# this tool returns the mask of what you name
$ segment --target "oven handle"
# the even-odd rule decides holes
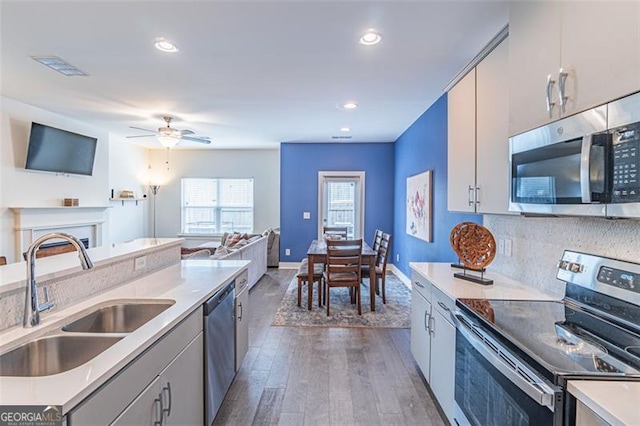
[[[554,412],[555,395],[557,391],[550,386],[529,368],[499,344],[461,312],[457,311],[450,315],[457,329],[474,348],[505,377],[540,405]]]
[[[580,183],[582,203],[591,203],[590,172],[590,161],[592,142],[592,135],[585,135],[582,140],[580,163]]]

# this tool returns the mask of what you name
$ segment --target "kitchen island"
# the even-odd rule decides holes
[[[60,334],[61,327],[83,316],[95,305],[109,301],[161,300],[174,302],[171,306],[134,331],[128,334],[94,358],[78,367],[58,374],[36,377],[0,377],[0,405],[58,405],[62,407],[62,413],[67,414],[93,393],[99,389],[135,360],[140,360],[145,352],[186,319],[191,316],[196,327],[202,327],[202,319],[197,315],[203,303],[225,284],[237,277],[247,268],[248,261],[185,260],[113,288],[93,297],[74,304],[44,317],[42,324],[28,330],[19,325],[0,332],[0,354],[24,343],[51,334]]]

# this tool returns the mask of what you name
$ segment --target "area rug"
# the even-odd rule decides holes
[[[284,296],[280,307],[275,315],[272,325],[277,326],[338,327],[410,328],[411,291],[395,275],[388,273],[386,279],[386,293],[387,303],[383,305],[381,296],[376,296],[376,311],[371,313],[368,278],[362,287],[362,315],[358,315],[356,305],[350,303],[349,293],[347,288],[332,288],[331,293],[330,316],[326,316],[326,306],[317,307],[317,284],[314,284],[314,303],[311,311],[307,310],[307,285],[303,286],[302,298],[303,302],[301,307],[297,307],[297,278],[292,280]]]

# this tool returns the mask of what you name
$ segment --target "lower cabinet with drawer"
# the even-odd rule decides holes
[[[202,425],[204,421],[203,342],[203,312],[199,308],[118,373],[70,412],[67,423],[71,426],[82,425],[153,425],[157,426],[172,425]]]
[[[412,272],[412,311],[411,334],[411,352],[448,420],[453,424],[453,418],[455,402],[454,396],[455,382],[455,345],[456,331],[449,314],[455,305],[455,301],[449,298],[418,273]]]

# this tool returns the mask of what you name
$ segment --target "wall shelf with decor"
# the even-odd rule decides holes
[[[144,201],[148,198],[126,198],[116,197],[114,198],[109,198],[110,201],[120,201],[123,207],[125,203],[125,201],[134,201],[137,207],[139,201]]]

